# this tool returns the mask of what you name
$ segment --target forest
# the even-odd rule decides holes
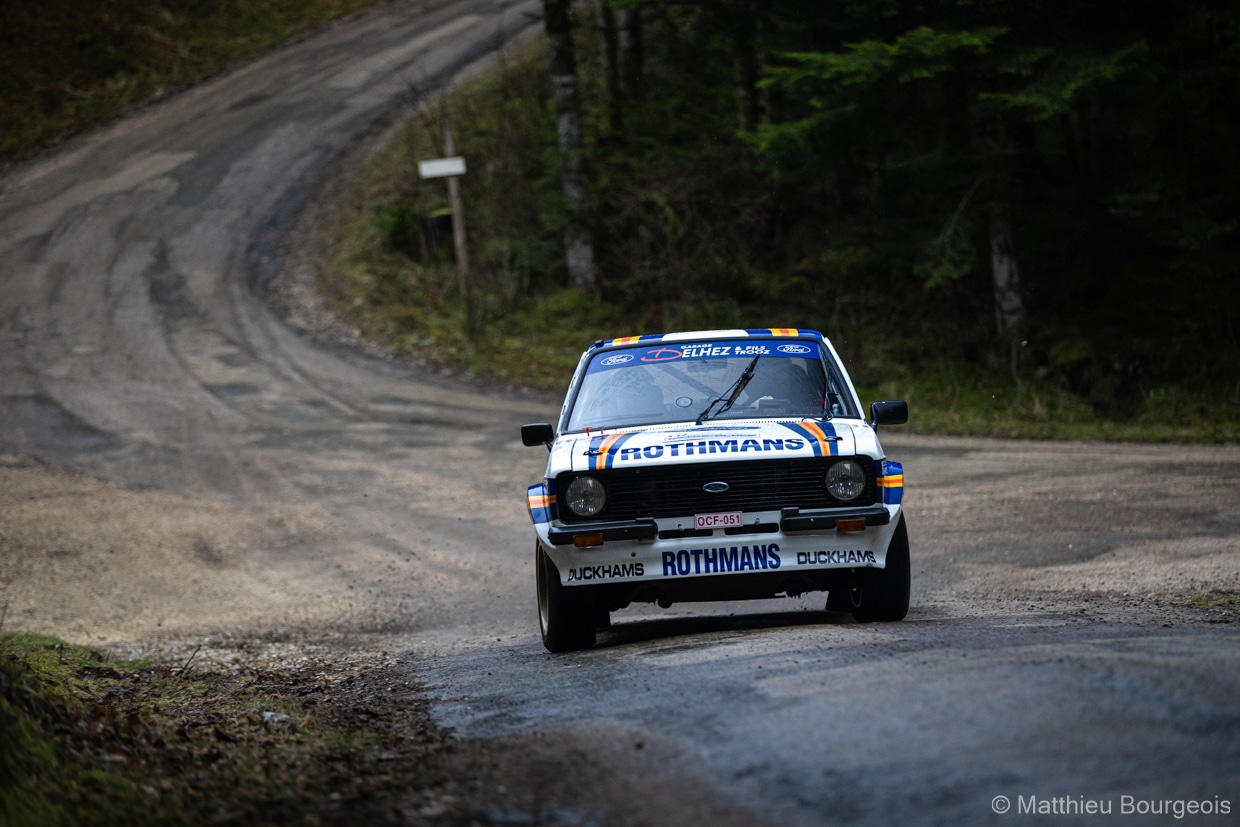
[[[564,89],[566,27],[601,31],[601,78],[581,83],[584,161],[566,163],[589,193],[575,202],[565,183],[568,213],[594,236],[596,274],[566,273],[579,284],[593,279],[611,301],[648,306],[655,324],[672,304],[784,305],[854,335],[902,339],[907,363],[944,359],[1022,378],[1047,378],[1112,417],[1130,416],[1167,385],[1236,403],[1240,370],[1237,140],[1240,136],[1240,9],[1227,3],[1005,2],[1001,0],[702,2],[609,0],[592,20],[587,8],[557,24],[557,2],[547,1],[553,87]],[[618,171],[661,168],[660,179],[617,183]],[[556,97],[561,122],[573,104]]]
[[[715,2],[711,0],[544,0],[546,42],[508,60],[491,80],[458,92],[414,127],[357,210],[373,213],[378,236],[354,236],[339,261],[341,304],[363,329],[404,353],[553,388],[588,337],[724,326],[800,326],[823,330],[838,344],[863,388],[913,397],[923,427],[948,432],[1167,439],[1236,439],[1240,408],[1239,204],[1235,144],[1240,135],[1240,11],[1225,3],[1007,2],[1000,0]],[[413,225],[447,208],[441,184],[398,172],[435,153],[445,118],[452,121],[460,152],[486,162],[461,179],[471,215],[472,292],[464,312],[472,343],[452,336],[422,308],[453,304],[452,281],[426,277],[423,264],[446,264]],[[520,363],[498,364],[488,354],[504,347],[525,353]],[[562,354],[537,355],[549,343]]]
[[[540,38],[522,50],[505,50],[497,70],[443,98],[411,88],[412,125],[342,203],[322,286],[346,321],[394,353],[517,384],[558,390],[582,345],[596,337],[703,327],[803,326],[829,334],[866,390],[910,396],[916,426],[949,432],[1224,440],[1240,439],[1240,161],[1240,6],[1214,0],[1138,5],[1109,0],[544,0]],[[88,9],[68,0],[22,1],[0,7],[2,158],[11,158],[130,102],[187,80],[371,0],[98,2]],[[442,182],[418,180],[415,160],[441,155],[447,124],[471,171],[460,180],[468,214],[469,289],[456,281],[442,219],[448,203]]]

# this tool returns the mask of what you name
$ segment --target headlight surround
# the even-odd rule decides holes
[[[575,479],[569,484],[564,499],[565,505],[575,515],[581,517],[592,517],[602,511],[606,504],[606,491],[601,481],[594,477],[582,476]]]
[[[840,460],[833,464],[826,474],[825,482],[828,493],[837,500],[844,501],[850,501],[856,499],[866,490],[866,472],[859,462],[851,460]]]

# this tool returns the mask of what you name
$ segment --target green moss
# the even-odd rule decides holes
[[[1212,592],[1193,596],[1189,602],[1192,607],[1215,610],[1222,609],[1235,609],[1240,608],[1240,595],[1229,593]]]
[[[0,634],[0,824],[16,825],[237,822],[251,824],[313,822],[349,803],[408,788],[410,778],[420,777],[433,753],[420,746],[440,739],[429,722],[404,703],[398,711],[413,746],[385,742],[382,733],[348,723],[353,720],[369,722],[377,713],[369,706],[361,713],[314,668],[296,673],[227,672],[189,667],[112,660],[98,651],[31,634]],[[372,763],[379,752],[387,756],[381,769]]]
[[[57,740],[57,732],[89,720],[84,682],[89,670],[99,668],[101,655],[80,647],[69,646],[52,638],[32,634],[0,635],[0,742],[6,746],[0,752],[0,811],[7,825],[48,825],[104,823],[101,812],[77,806],[81,798],[101,795],[134,810],[140,804],[134,783],[103,768],[86,768],[67,759]]]

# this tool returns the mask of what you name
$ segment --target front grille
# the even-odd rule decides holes
[[[573,479],[580,476],[594,476],[604,483],[607,494],[606,508],[591,518],[576,518],[562,502],[559,510],[560,519],[565,522],[610,521],[644,518],[671,518],[703,513],[772,511],[794,506],[803,510],[841,506],[865,506],[875,503],[877,490],[874,465],[870,457],[858,456],[768,460],[657,466],[630,469],[564,473],[557,477],[557,491],[565,492]],[[853,459],[866,470],[867,488],[857,499],[844,503],[833,498],[826,491],[824,477],[831,464],[841,459]],[[728,491],[714,494],[706,493],[701,486],[714,481],[728,482]]]

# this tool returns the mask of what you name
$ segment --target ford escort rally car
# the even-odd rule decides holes
[[[611,613],[636,602],[653,602],[667,609],[673,602],[752,599],[826,591],[826,609],[851,613],[858,621],[897,621],[906,616],[910,590],[909,544],[902,511],[903,465],[885,458],[876,427],[908,421],[905,401],[874,401],[867,423],[851,380],[830,341],[816,330],[760,329],[673,333],[597,341],[584,352],[571,381],[557,426],[542,422],[521,427],[524,445],[547,445],[550,454],[544,480],[527,488],[527,505],[534,525],[538,605],[543,643],[552,652],[592,647],[597,631],[609,626]]]

